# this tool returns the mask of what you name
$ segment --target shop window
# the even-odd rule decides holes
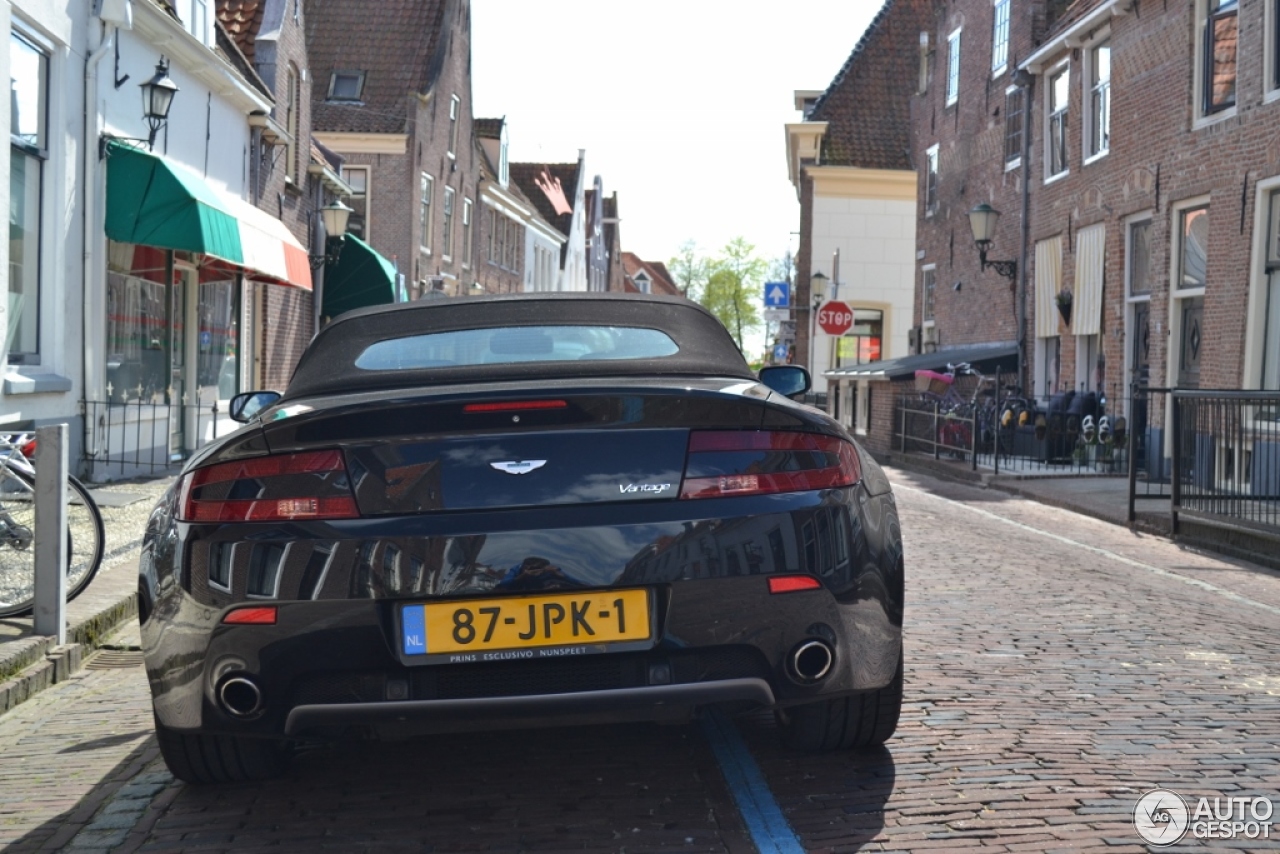
[[[836,339],[836,367],[854,366],[879,361],[882,357],[883,325],[883,312],[875,310],[854,309],[854,323],[849,332]]]
[[[5,332],[10,363],[38,363],[40,359],[40,319],[42,296],[42,271],[41,266],[44,163],[48,158],[47,122],[49,54],[15,32],[10,39],[11,115],[10,207],[9,275]]]

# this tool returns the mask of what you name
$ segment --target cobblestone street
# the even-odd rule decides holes
[[[1143,792],[1163,786],[1189,799],[1255,795],[1280,800],[1280,575],[1002,493],[895,471],[908,557],[907,703],[897,735],[883,751],[810,757],[782,750],[766,714],[737,720],[736,727],[800,847],[814,852],[867,850],[1144,851],[1132,822],[1134,805]],[[157,758],[144,675],[141,667],[96,669],[91,666],[0,718],[0,844],[13,851],[342,851],[753,851],[754,806],[737,801],[704,726],[614,727],[444,737],[401,744],[350,744],[304,752],[281,781],[256,786],[201,788],[175,783]],[[1276,840],[1195,841],[1190,834],[1174,850],[1276,850]]]

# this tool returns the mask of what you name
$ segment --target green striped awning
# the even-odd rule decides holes
[[[217,189],[179,165],[116,140],[107,144],[107,203],[105,232],[113,241],[205,254],[244,268],[250,274],[310,290],[311,278],[307,252],[281,221],[243,201]]]

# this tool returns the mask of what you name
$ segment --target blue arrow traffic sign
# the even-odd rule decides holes
[[[764,287],[764,303],[767,308],[784,308],[789,307],[790,301],[789,284],[786,282],[767,282]]]

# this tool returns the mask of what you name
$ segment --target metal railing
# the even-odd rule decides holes
[[[169,404],[153,400],[135,399],[126,401],[83,401],[85,433],[83,447],[90,481],[104,481],[163,474],[178,466],[201,447],[240,426],[228,418],[225,406],[220,408],[217,400],[188,404]]]
[[[1175,536],[1179,531],[1179,515],[1187,514],[1212,524],[1242,527],[1280,537],[1280,392],[1173,389],[1164,391],[1172,398],[1171,429],[1163,443],[1162,456],[1168,460],[1171,501],[1171,525]]]

